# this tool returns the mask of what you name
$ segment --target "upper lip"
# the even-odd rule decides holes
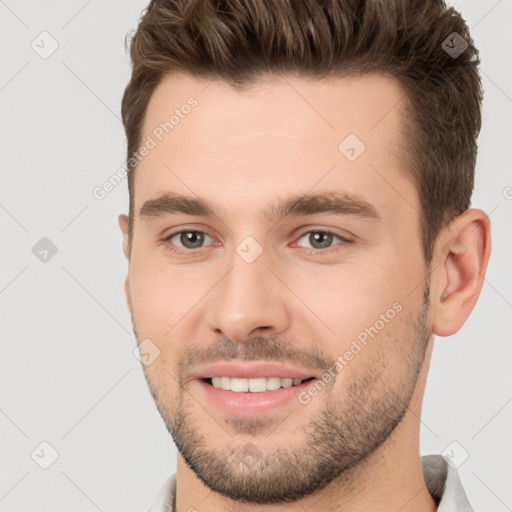
[[[223,377],[225,376],[239,378],[249,378],[274,377],[298,379],[306,379],[314,377],[313,373],[307,370],[295,368],[276,363],[266,362],[219,362],[204,366],[193,375],[195,379],[205,379],[213,377]]]

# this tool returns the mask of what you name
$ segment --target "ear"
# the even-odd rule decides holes
[[[125,256],[130,262],[130,254],[129,231],[129,219],[127,215],[121,214],[118,218],[119,227],[120,227],[123,239],[122,244],[123,251]],[[127,304],[130,314],[132,314],[131,297],[130,290],[129,275],[129,271],[126,277],[124,285]]]
[[[128,260],[130,259],[129,246],[129,220],[128,215],[120,214],[118,218],[119,227],[120,227],[123,239],[122,246],[124,255]]]
[[[431,297],[433,326],[433,333],[440,336],[446,336],[454,334],[462,327],[475,305],[483,285],[491,248],[490,218],[483,211],[476,209],[470,209],[454,219],[446,229],[439,236],[432,262],[433,274],[431,284]]]

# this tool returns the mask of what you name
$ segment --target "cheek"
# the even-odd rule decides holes
[[[402,309],[406,294],[400,288],[400,277],[384,269],[369,265],[356,264],[345,267],[329,268],[324,266],[319,272],[307,274],[303,273],[299,278],[289,275],[287,282],[292,283],[291,288],[334,333],[333,336],[340,347],[346,342],[372,326],[377,322],[382,323],[382,318],[386,321],[396,316],[396,309]]]
[[[150,254],[141,253],[133,255],[130,267],[130,286],[133,308],[140,334],[148,337],[152,335],[159,339],[165,336],[171,336],[175,326],[179,321],[200,297],[196,279],[188,274],[178,267],[173,268],[168,265],[163,264],[161,258],[151,258]]]
[[[399,396],[405,391],[404,387],[413,381],[415,372],[420,362],[420,341],[414,331],[410,327],[413,321],[412,317],[402,310],[387,322],[375,323],[359,332],[356,336],[340,339],[339,347],[331,347],[331,356],[338,362],[335,397],[342,402],[359,399],[366,402],[370,397],[379,398]]]
[[[178,356],[177,351],[179,347],[175,340],[183,339],[182,324],[180,320],[186,313],[190,299],[169,275],[159,271],[150,265],[137,266],[132,263],[130,270],[130,286],[134,326],[139,344],[148,338],[155,346],[159,356],[144,370],[151,379],[172,387],[175,383],[176,375],[171,376],[166,374],[165,370],[173,373]]]
[[[411,328],[416,320],[415,313],[420,303],[422,287],[417,285],[423,277],[417,267],[401,266],[389,258],[389,265],[385,264],[386,259],[382,257],[366,262],[362,262],[345,267],[331,268],[325,267],[315,275],[304,274],[291,285],[298,296],[307,298],[306,303],[321,319],[321,323],[308,313],[300,314],[305,331],[311,329],[310,336],[317,336],[321,332],[326,332],[324,324],[332,331],[324,337],[325,348],[332,360],[338,361],[343,373],[342,381],[357,380],[363,374],[377,386],[379,379],[387,380],[392,375],[401,375],[408,370],[400,355],[405,355],[413,343],[411,337],[415,336]],[[306,314],[317,323],[318,329],[310,322],[304,319]],[[414,293],[410,293],[413,285],[418,287]]]

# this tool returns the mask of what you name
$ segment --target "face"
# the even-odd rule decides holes
[[[287,502],[309,494],[356,468],[390,437],[408,410],[430,335],[429,304],[420,234],[418,194],[397,154],[401,143],[399,101],[404,93],[392,79],[375,75],[314,81],[290,77],[269,79],[240,92],[219,81],[203,81],[184,75],[167,76],[156,89],[149,104],[141,140],[149,149],[136,167],[133,235],[126,291],[136,337],[157,357],[143,367],[153,398],[184,460],[207,487],[232,499],[255,503]]]

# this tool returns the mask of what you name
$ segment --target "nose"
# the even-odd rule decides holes
[[[269,269],[269,261],[264,252],[254,261],[249,262],[235,252],[232,259],[230,269],[214,289],[215,293],[211,294],[210,320],[211,326],[216,333],[221,333],[234,341],[242,341],[258,335],[273,336],[286,331],[289,326],[290,314],[287,305],[291,298],[287,296],[288,291],[281,281],[277,278],[275,268]]]

